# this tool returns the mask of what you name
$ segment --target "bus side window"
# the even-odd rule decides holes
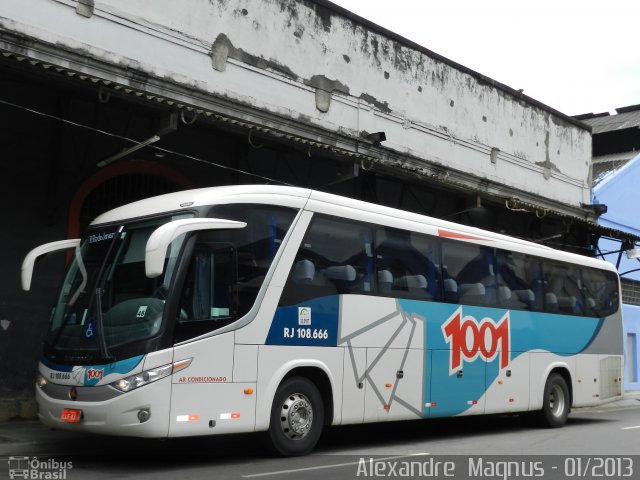
[[[292,209],[265,205],[243,204],[218,205],[212,208],[208,216],[215,218],[221,218],[246,222],[247,226],[241,229],[220,230],[210,235],[205,233],[200,236],[205,240],[212,237],[220,241],[227,242],[234,246],[237,252],[237,272],[236,285],[238,317],[247,314],[255,303],[256,298],[274,258],[292,222],[296,212]]]
[[[439,280],[440,274],[438,264],[438,245],[436,240],[427,236],[411,232],[387,227],[378,230],[376,234],[376,263],[379,291],[381,295],[413,298],[429,300],[440,298]]]
[[[363,224],[318,215],[312,222],[295,259],[280,302],[281,305],[293,305],[310,299],[339,294],[352,293],[373,293],[375,283],[373,272],[372,235],[370,228]]]
[[[616,276],[611,272],[589,268],[583,268],[582,277],[584,285],[585,309],[585,315],[589,316],[602,317],[615,313],[619,307],[619,301],[618,284]]]
[[[474,305],[496,305],[496,281],[493,249],[477,245],[451,241],[443,242],[443,264],[447,265],[447,274],[454,278],[457,284],[458,303]]]
[[[545,294],[546,302],[545,309],[551,312],[558,311],[558,313],[584,315],[584,299],[580,267],[573,265],[548,260],[543,263],[543,272],[545,288]]]
[[[497,254],[497,290],[498,304],[502,307],[537,311],[542,309],[542,294],[540,290],[541,282],[539,260],[526,254],[499,250]]]
[[[232,267],[236,256],[234,251],[230,246],[222,244],[198,244],[195,248],[187,273],[180,298],[180,306],[176,325],[175,340],[177,342],[198,336],[220,328],[234,321],[237,317],[234,284],[234,271]]]

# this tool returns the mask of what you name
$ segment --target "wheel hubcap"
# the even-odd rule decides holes
[[[565,408],[565,398],[564,391],[558,385],[554,385],[550,392],[550,400],[549,404],[551,412],[555,417],[559,417],[563,415]]]
[[[303,438],[308,434],[311,429],[313,421],[313,411],[311,403],[305,395],[298,393],[288,396],[281,408],[281,414],[280,418],[282,431],[288,438],[298,440]]]

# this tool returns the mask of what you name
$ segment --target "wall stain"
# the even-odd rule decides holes
[[[248,15],[248,11],[245,7],[241,9],[238,8],[234,10],[233,13],[236,18],[238,18],[242,16],[246,16]]]
[[[561,172],[560,170],[550,159],[549,145],[550,141],[550,134],[548,130],[545,133],[545,157],[546,157],[544,162],[535,162],[535,164],[543,168],[543,174],[545,179],[549,179],[551,175],[551,171]]]
[[[304,33],[305,29],[303,25],[298,25],[293,34],[297,39],[301,39]]]
[[[212,46],[210,55],[212,59],[212,65],[215,70],[222,72],[226,70],[226,64],[227,58],[232,58],[252,66],[263,69],[269,69],[277,72],[291,79],[296,79],[299,77],[288,67],[275,60],[256,56],[234,46],[228,37],[224,33],[220,33],[217,37]]]
[[[373,105],[381,111],[386,113],[390,113],[393,111],[389,107],[388,102],[382,102],[377,99],[371,95],[366,93],[362,93],[359,98]]]
[[[329,33],[331,32],[332,18],[333,13],[328,9],[324,6],[313,2],[306,2],[307,6],[311,8],[315,11],[316,15],[316,24],[318,24],[322,27],[325,32]]]
[[[300,13],[299,9],[303,6],[315,13],[315,23],[318,28],[328,33],[331,32],[332,19],[333,13],[327,8],[312,1],[306,1],[292,0],[282,1],[276,2],[280,4],[280,11],[288,14],[288,26],[290,26],[300,18]]]

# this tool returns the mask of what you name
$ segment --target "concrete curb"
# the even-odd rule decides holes
[[[631,409],[640,407],[640,391],[627,391],[620,398],[614,399],[602,404],[598,405],[582,407],[572,407],[572,412],[576,413],[594,411],[600,412],[610,410]]]
[[[18,419],[37,419],[37,405],[34,397],[21,397],[23,398],[4,399],[0,399],[0,422],[3,421]]]

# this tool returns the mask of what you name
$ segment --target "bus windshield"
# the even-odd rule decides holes
[[[249,204],[212,205],[206,216],[246,222],[247,228],[211,230],[198,233],[192,245],[184,249],[186,258],[180,259],[186,235],[180,236],[171,243],[166,254],[163,275],[149,279],[145,273],[145,248],[150,235],[163,224],[193,215],[176,215],[93,228],[77,251],[68,271],[52,313],[49,331],[45,339],[44,353],[51,361],[77,365],[110,362],[155,350],[160,343],[184,341],[219,329],[236,321],[251,310],[277,251],[297,212],[292,208]],[[174,278],[180,262],[184,262],[185,272],[180,279]],[[176,305],[177,311],[165,312],[165,305]]]
[[[145,339],[156,335],[161,329],[167,288],[171,280],[184,236],[178,238],[171,245],[167,253],[164,275],[151,279],[145,276],[145,248],[147,240],[153,231],[166,222],[191,216],[190,214],[159,218],[116,226],[91,229],[76,255],[68,270],[57,301],[52,312],[49,331],[45,339],[45,350],[55,354],[55,358],[64,353],[64,359],[78,363],[113,360],[110,350],[115,347]]]

